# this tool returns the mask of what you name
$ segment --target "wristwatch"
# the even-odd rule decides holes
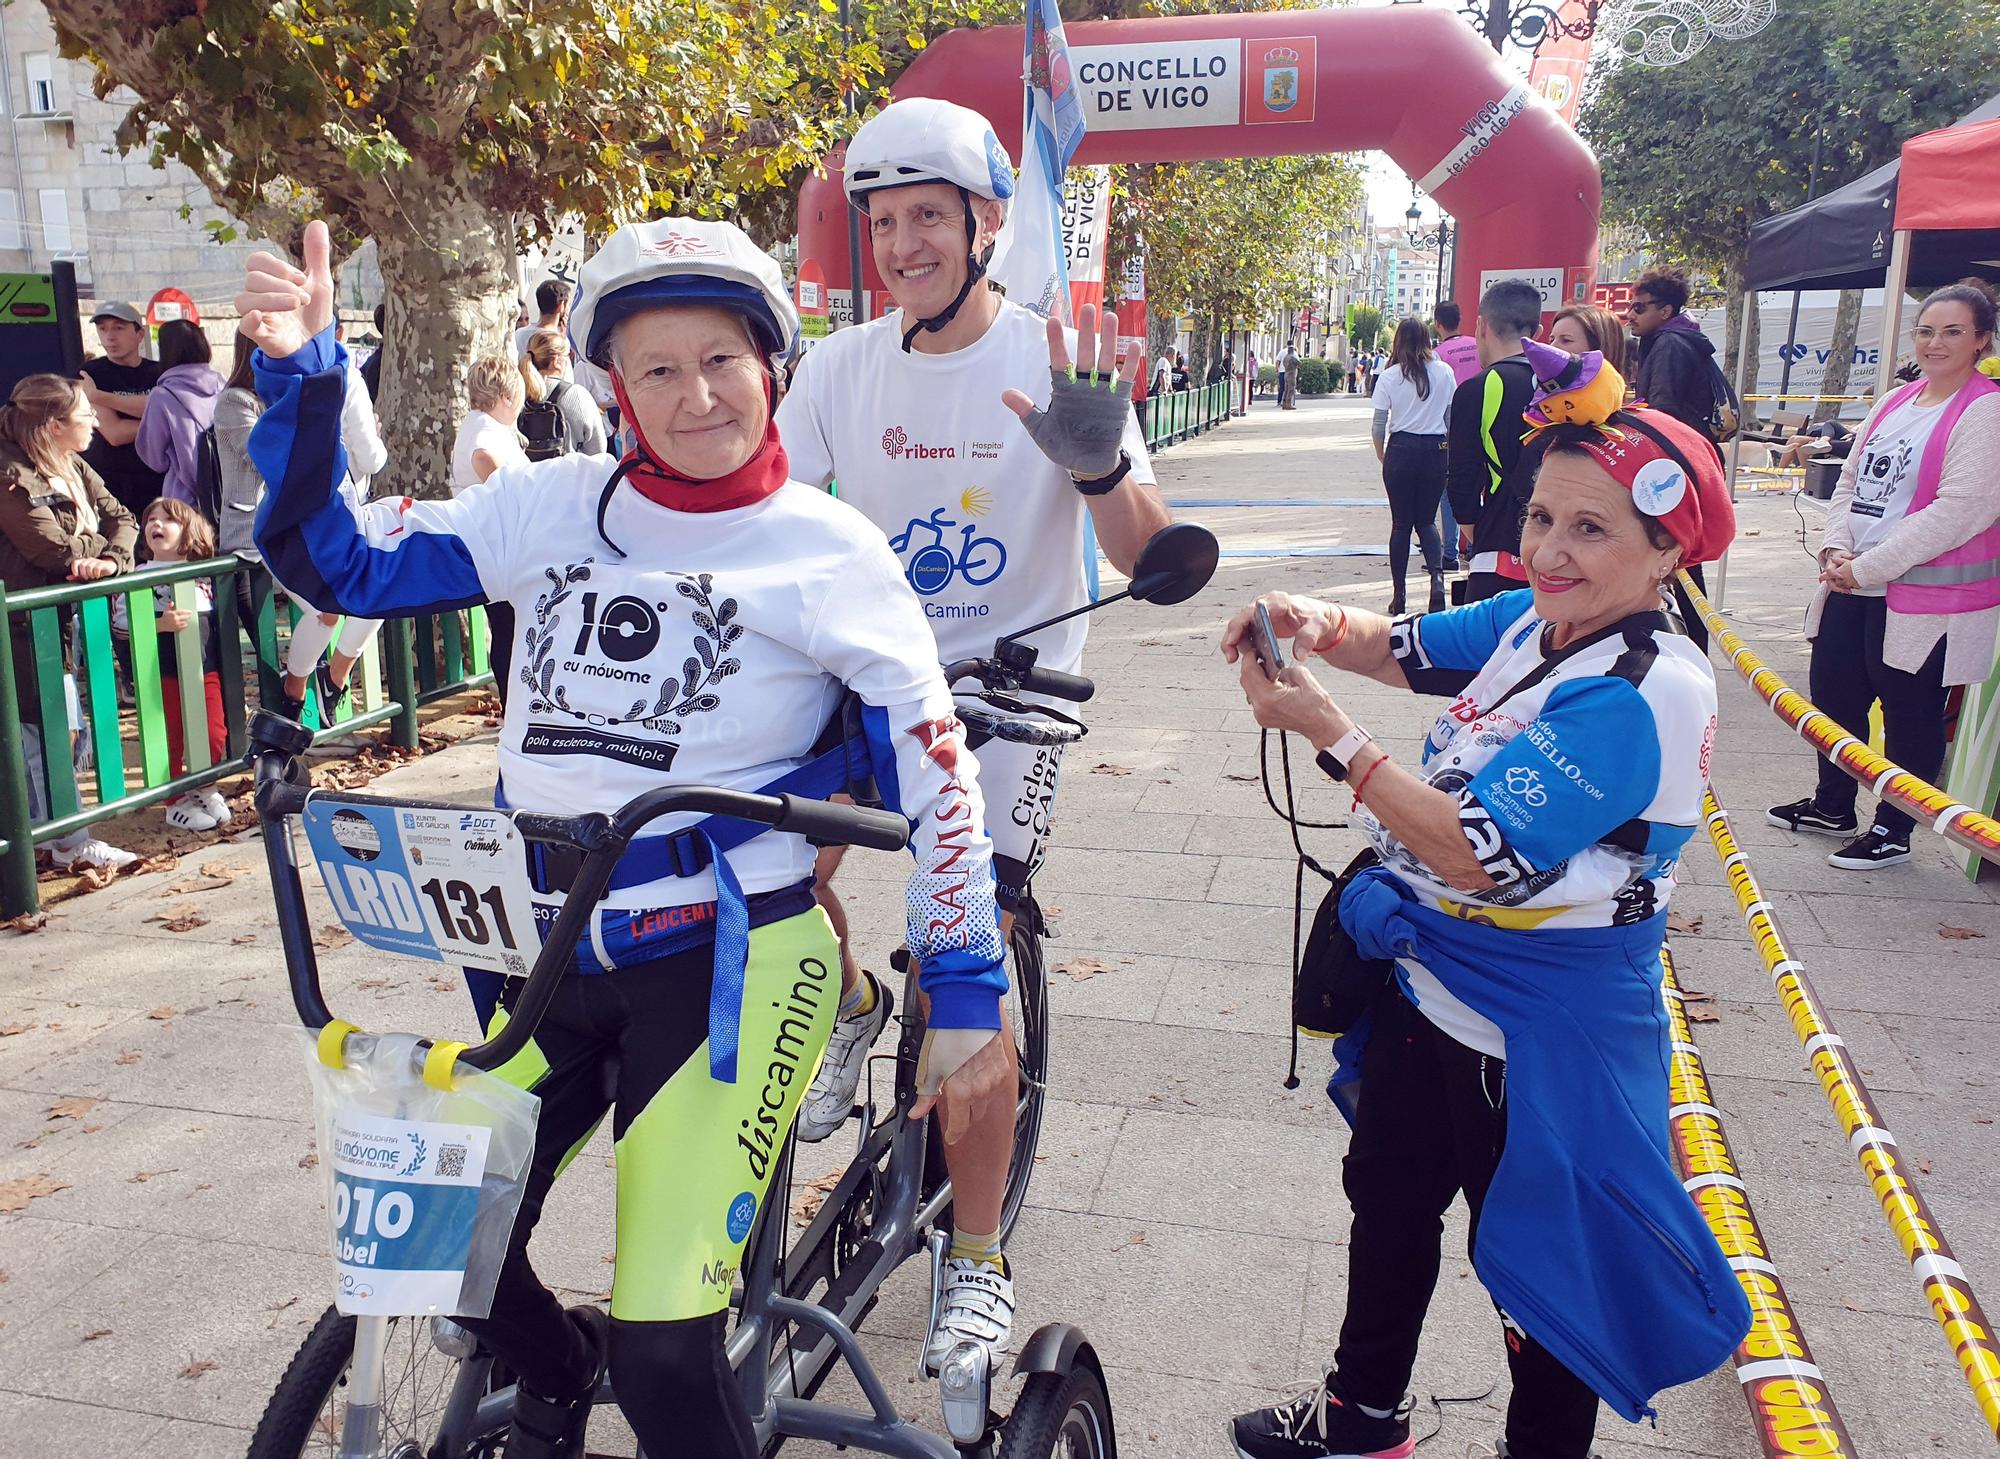
[[[1354,759],[1362,747],[1372,741],[1372,735],[1358,724],[1333,745],[1318,752],[1314,761],[1332,780],[1344,782],[1347,778]]]
[[[1107,475],[1095,479],[1078,477],[1075,473],[1071,473],[1073,484],[1080,493],[1087,496],[1096,496],[1106,494],[1116,488],[1130,472],[1132,465],[1131,457],[1121,450],[1119,464]]]

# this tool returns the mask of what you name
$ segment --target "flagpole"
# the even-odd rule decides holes
[[[869,319],[862,267],[859,210],[850,203],[847,209],[850,289],[854,325],[865,324]],[[851,51],[852,42],[850,0],[839,0],[839,17],[843,32],[844,50]],[[849,88],[845,100],[846,111],[852,117],[855,107],[854,89]]]

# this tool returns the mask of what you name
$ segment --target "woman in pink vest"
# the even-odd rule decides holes
[[[1975,368],[1993,346],[1997,296],[1976,278],[1937,291],[1925,302],[1913,332],[1919,379],[1893,390],[1872,412],[1834,490],[1820,553],[1820,587],[1805,626],[1813,643],[1809,687],[1814,703],[1857,736],[1866,736],[1870,704],[1881,699],[1887,756],[1906,770],[1934,783],[1944,763],[1946,698],[1950,687],[1983,681],[1993,667],[2000,612],[2000,388]],[[1828,863],[1838,868],[1865,870],[1909,861],[1912,818],[1885,802],[1879,805],[1871,829],[1858,831],[1855,782],[1822,758],[1815,795],[1768,811],[1772,825],[1845,839]]]

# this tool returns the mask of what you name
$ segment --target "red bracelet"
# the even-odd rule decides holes
[[[1320,656],[1329,659],[1332,654],[1338,650],[1348,636],[1349,628],[1349,620],[1344,607],[1339,607],[1341,617],[1338,630],[1332,643],[1320,651]]]
[[[1365,772],[1353,791],[1353,804],[1356,809],[1361,808],[1364,793],[1368,782],[1388,759],[1386,752],[1382,752],[1375,763]]]

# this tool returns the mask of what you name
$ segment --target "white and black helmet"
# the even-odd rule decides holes
[[[975,195],[1007,206],[1016,192],[1013,162],[986,117],[964,106],[932,97],[896,100],[863,125],[847,145],[843,186],[850,203],[866,212],[868,196],[879,190],[925,183],[941,183],[957,188],[965,204],[969,266],[966,281],[950,304],[937,315],[916,321],[904,334],[903,347],[907,352],[917,333],[946,328],[985,273],[992,246],[977,248],[978,225],[970,199]]]
[[[636,313],[673,303],[719,306],[744,315],[763,353],[778,363],[795,354],[801,326],[778,263],[735,224],[680,216],[622,225],[583,266],[569,321],[572,350],[594,364],[608,368],[611,336],[618,323]]]

